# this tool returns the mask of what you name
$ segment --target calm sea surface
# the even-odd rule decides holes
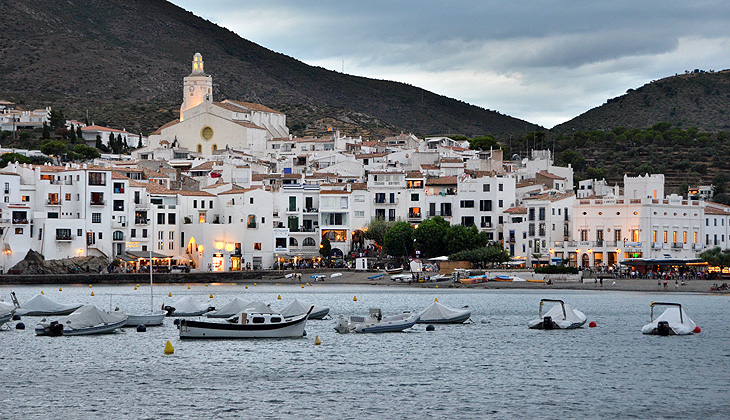
[[[295,299],[331,308],[330,314],[365,315],[370,307],[380,307],[385,315],[424,308],[436,299],[456,309],[468,304],[474,323],[439,327],[428,333],[422,324],[405,333],[340,335],[333,331],[334,320],[308,321],[305,338],[272,340],[180,341],[171,319],[141,334],[130,328],[112,335],[72,337],[36,337],[33,328],[39,318],[25,317],[26,331],[6,328],[0,332],[0,373],[4,382],[0,398],[0,418],[52,418],[63,419],[104,418],[302,418],[373,419],[482,418],[701,419],[730,417],[730,296],[711,295],[550,291],[412,289],[391,287],[318,285],[305,288],[289,285],[211,285],[179,286],[155,285],[155,305],[170,304],[187,294],[220,307],[236,296],[245,300],[260,300],[280,309]],[[149,287],[143,285],[135,292],[132,286],[68,286],[59,293],[58,286],[0,287],[0,296],[7,301],[12,288],[22,303],[43,289],[49,298],[65,303],[90,303],[107,310],[110,305],[132,312],[149,309]],[[639,328],[649,321],[649,302],[668,298],[684,304],[688,314],[702,329],[702,333],[684,337],[642,336]],[[536,317],[540,298],[561,298],[584,313],[599,327],[565,331],[537,331],[526,329],[526,322]],[[175,346],[174,356],[162,353],[167,339]],[[323,345],[313,345],[318,334]]]

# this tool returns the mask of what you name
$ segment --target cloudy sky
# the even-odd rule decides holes
[[[515,1],[468,0],[460,1],[309,1],[171,0],[176,4],[269,49],[291,56],[311,65],[342,71],[349,74],[403,82],[551,128],[646,82],[697,68],[719,70],[730,68],[730,2],[724,1]]]

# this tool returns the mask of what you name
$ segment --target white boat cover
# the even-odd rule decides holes
[[[12,313],[15,308],[15,306],[11,303],[0,301],[0,316],[4,316],[8,314]]]
[[[578,310],[572,308],[567,304],[563,304],[565,309],[565,315],[561,306],[559,303],[553,306],[550,310],[543,314],[543,318],[547,317],[551,317],[552,321],[558,325],[562,329],[575,328],[581,326],[586,322],[586,318],[585,314]],[[529,326],[535,325],[542,322],[542,318],[530,321]]]
[[[57,320],[59,324],[64,324],[64,329],[79,330],[99,326],[113,324],[125,321],[127,319],[127,315],[121,312],[108,312],[102,311],[92,305],[84,305],[69,315],[61,317]]]
[[[202,311],[206,311],[209,307],[207,303],[201,303],[197,302],[190,296],[186,296],[176,302],[175,304],[171,305],[175,310],[172,314],[178,316],[182,314],[188,314],[199,313]]]
[[[241,312],[251,313],[268,314],[276,314],[277,312],[273,310],[266,304],[260,301],[254,301],[247,305]]]
[[[669,321],[669,327],[678,335],[684,335],[693,334],[696,327],[696,325],[687,315],[683,308],[675,307],[667,307],[664,312],[650,323],[642,327],[642,333],[647,334],[652,334],[657,327],[660,321]],[[684,322],[680,322],[680,309],[681,311],[681,318]]]
[[[437,302],[434,302],[420,313],[420,323],[435,322],[445,322],[463,317],[466,313],[470,315],[471,312],[467,310],[459,310],[448,307]]]
[[[207,317],[222,318],[227,318],[235,315],[239,313],[244,311],[251,304],[238,298],[234,298],[233,300],[219,309],[215,311],[210,312],[206,315]]]
[[[24,315],[37,313],[40,314],[47,314],[62,313],[79,308],[83,305],[79,304],[62,304],[54,301],[41,294],[37,294],[32,298],[21,305],[21,306],[15,313],[19,315]]]

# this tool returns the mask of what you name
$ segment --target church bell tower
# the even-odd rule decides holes
[[[212,102],[212,77],[204,73],[203,62],[201,53],[196,53],[193,58],[192,65],[192,71],[188,76],[184,78],[183,97],[183,101],[180,110],[180,121],[184,121],[184,112],[199,105],[205,101]]]

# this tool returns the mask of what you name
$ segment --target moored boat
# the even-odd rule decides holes
[[[403,267],[399,267],[399,268],[386,269],[385,272],[392,275],[395,274],[401,274],[403,271]]]
[[[642,327],[642,333],[646,334],[667,336],[670,335],[686,335],[693,334],[698,326],[688,317],[681,304],[677,303],[657,302],[651,302],[651,323],[647,324]],[[653,315],[655,306],[665,306],[667,307],[662,314],[655,319]]]
[[[341,333],[371,333],[400,332],[415,325],[419,319],[419,315],[408,312],[387,317],[383,317],[380,308],[371,308],[368,317],[356,316],[352,316],[349,320],[342,316],[338,319],[334,330]]]
[[[140,314],[128,315],[127,320],[124,325],[125,327],[130,326],[137,326],[141,325],[150,326],[159,326],[163,324],[165,319],[167,315],[167,311],[163,310],[158,311],[152,311],[148,313]]]
[[[16,309],[15,305],[1,301],[0,302],[0,327],[12,319],[12,317]]]
[[[424,324],[437,323],[462,323],[468,320],[471,315],[471,311],[467,310],[457,310],[441,304],[438,302],[434,302],[419,313],[419,319],[418,323]]]
[[[277,313],[253,313],[243,312],[223,322],[195,321],[197,320],[181,319],[179,327],[179,335],[181,339],[203,339],[207,338],[220,339],[263,338],[279,338],[302,337],[307,320],[312,308],[308,312],[297,317],[287,318]]]
[[[62,304],[54,301],[42,294],[38,294],[24,303],[17,309],[15,313],[22,316],[54,316],[69,315],[84,305],[81,304]]]
[[[295,299],[293,302],[281,310],[281,314],[285,317],[294,317],[308,312],[310,308],[312,308],[308,319],[323,319],[329,312],[331,308],[305,304]]]
[[[528,327],[532,329],[543,329],[547,330],[556,329],[571,329],[580,327],[585,324],[587,319],[584,313],[578,310],[572,308],[561,300],[555,299],[541,299],[538,318],[529,322]],[[543,308],[546,302],[556,303],[543,317]]]
[[[69,315],[62,317],[55,321],[49,321],[44,319],[36,325],[35,329],[36,335],[61,336],[89,335],[94,334],[110,333],[124,325],[127,319],[127,315],[120,312],[108,312],[100,310],[92,305],[85,305],[75,311]]]
[[[176,317],[186,317],[199,316],[214,309],[204,303],[196,302],[191,296],[185,296],[172,305],[168,306],[163,305],[163,309],[168,312],[167,316]]]

